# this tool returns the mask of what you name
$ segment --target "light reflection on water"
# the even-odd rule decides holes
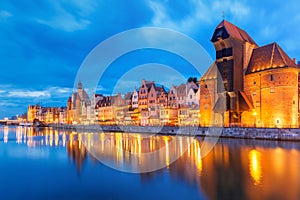
[[[184,189],[196,188],[197,194],[196,198],[221,199],[300,199],[300,143],[294,142],[286,142],[255,140],[221,139],[210,153],[205,158],[201,158],[201,145],[203,142],[203,138],[177,137],[177,139],[173,136],[118,133],[102,133],[96,134],[71,132],[59,130],[52,130],[48,129],[40,130],[22,127],[0,127],[0,141],[6,143],[0,145],[10,145],[9,141],[14,141],[19,145],[26,144],[31,149],[36,149],[40,147],[48,147],[51,149],[60,147],[65,151],[69,159],[77,166],[72,170],[77,169],[80,174],[88,162],[96,162],[95,155],[114,163],[119,166],[128,166],[132,165],[139,166],[147,165],[153,162],[164,162],[168,167],[164,169],[139,175],[143,183],[145,181],[154,184],[151,177],[157,177],[159,185],[163,181],[164,173],[170,174],[169,182],[185,185],[176,189],[178,193],[183,192]],[[141,155],[146,152],[152,152],[164,147],[166,149],[153,160],[143,160]],[[171,163],[172,154],[183,154],[177,161]],[[185,152],[183,152],[185,142],[191,143],[190,148]],[[94,149],[94,156],[90,155],[87,149]],[[82,142],[82,137],[88,137],[87,143]],[[118,171],[111,171],[113,177]],[[175,145],[169,145],[169,141],[173,141]],[[136,155],[137,159],[132,158],[132,154]],[[190,192],[191,198],[196,196]],[[143,195],[143,189],[139,192]],[[95,178],[91,173],[91,178]]]

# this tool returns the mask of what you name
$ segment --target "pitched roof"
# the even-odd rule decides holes
[[[217,77],[217,70],[218,72],[216,62],[214,62],[208,69],[205,73],[200,79],[201,82],[201,80],[204,81],[202,80],[206,81],[204,80],[216,79]]]
[[[102,107],[104,107],[111,106],[112,102],[112,100],[111,96],[103,96],[103,99],[100,100],[96,103],[95,108]]]
[[[298,67],[281,48],[277,43],[274,43],[254,49],[247,69],[246,74],[254,73],[260,71],[277,68],[291,67],[296,68]]]
[[[238,39],[242,41],[248,42],[257,46],[257,45],[253,39],[249,36],[247,32],[243,30],[229,22],[225,20],[223,20],[216,28],[216,29],[224,27],[229,35],[234,38]]]

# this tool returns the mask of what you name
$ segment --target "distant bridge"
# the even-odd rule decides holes
[[[3,125],[20,125],[21,121],[17,120],[0,120],[0,124]]]

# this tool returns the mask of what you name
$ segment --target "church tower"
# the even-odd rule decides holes
[[[78,94],[81,99],[82,99],[83,95],[83,88],[82,83],[79,79],[78,86]]]

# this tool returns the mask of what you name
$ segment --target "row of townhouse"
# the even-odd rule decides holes
[[[96,123],[108,125],[118,124],[127,125],[140,125],[144,126],[151,125],[184,125],[199,124],[199,101],[200,92],[197,84],[192,81],[178,86],[173,85],[168,89],[163,86],[157,84],[153,81],[142,80],[141,84],[139,88],[134,88],[133,92],[129,92],[123,95],[119,93],[116,95],[105,96],[101,94],[92,94],[91,100],[83,88],[82,83],[79,81],[77,91],[72,93],[72,96],[68,99],[67,114],[67,123],[78,124],[94,124]]]
[[[28,107],[27,116],[27,120],[28,122],[32,122],[37,119],[37,120],[42,121],[46,123],[66,123],[67,121],[67,108],[65,107],[43,107],[37,104],[35,105],[29,105]]]
[[[168,89],[163,86],[158,85],[153,81],[142,80],[141,86],[137,89],[135,87],[133,92],[129,92],[123,95],[119,94],[110,96],[104,96],[95,104],[95,114],[98,120],[97,122],[101,124],[112,125],[112,124],[133,125],[140,125],[144,126],[153,125],[159,126],[160,125],[199,125],[199,89],[196,83],[190,82],[176,86],[172,85],[170,89]]]

